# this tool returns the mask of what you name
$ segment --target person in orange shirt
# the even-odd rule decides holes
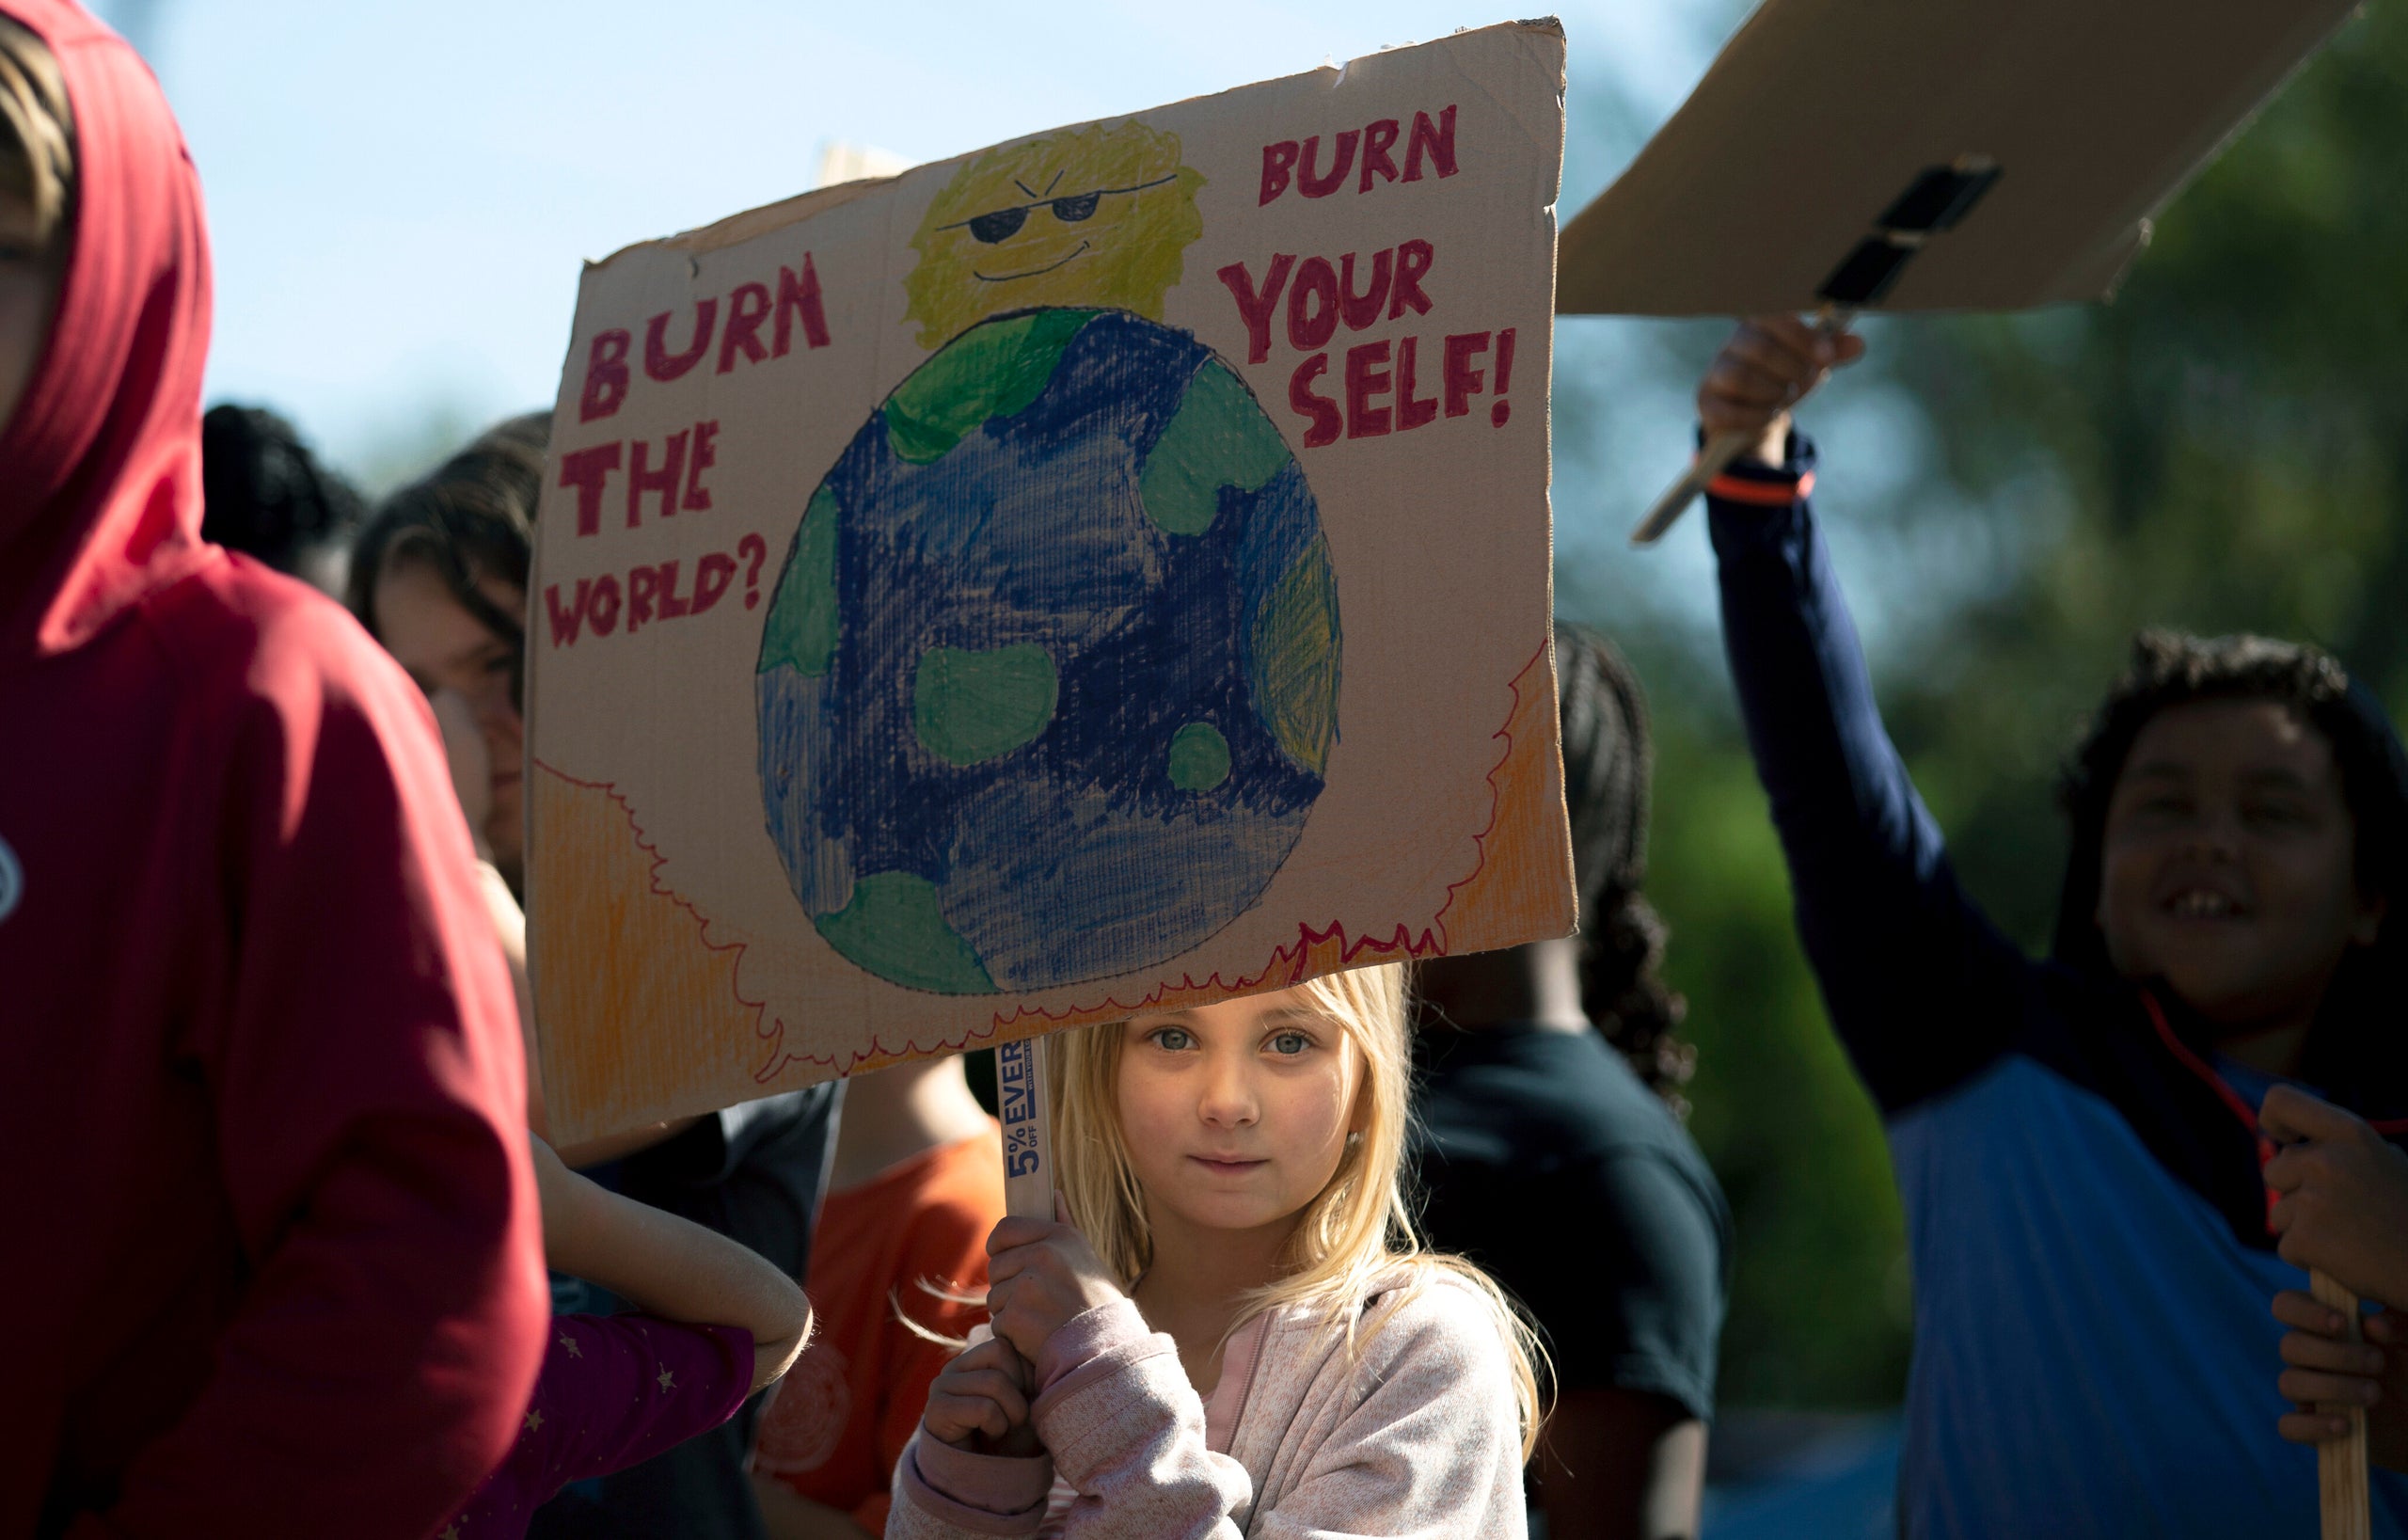
[[[1000,1131],[969,1089],[961,1056],[889,1067],[849,1082],[831,1178],[804,1282],[821,1328],[759,1416],[753,1457],[754,1484],[771,1540],[857,1540],[884,1531],[892,1473],[925,1408],[930,1383],[985,1311],[979,1303],[988,1284],[986,1237],[1006,1212]]]

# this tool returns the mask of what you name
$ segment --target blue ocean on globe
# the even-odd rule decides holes
[[[1295,845],[1323,785],[1337,729],[1341,648],[1336,584],[1314,499],[1292,452],[1233,369],[1187,333],[1118,310],[1039,310],[988,319],[936,352],[874,411],[809,500],[777,580],[756,668],[760,775],[768,829],[798,898],[823,937],[858,966],[904,987],[955,995],[1033,990],[1130,973],[1190,951],[1255,903]]]

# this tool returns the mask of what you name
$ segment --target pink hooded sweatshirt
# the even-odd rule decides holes
[[[547,1322],[538,1214],[524,1142],[524,1065],[510,981],[479,895],[470,844],[426,705],[403,674],[335,603],[200,541],[199,394],[209,320],[209,261],[196,175],[158,87],[130,48],[69,0],[0,0],[55,56],[72,106],[75,169],[71,245],[47,349],[0,440],[0,1309],[12,1328],[0,1416],[0,1534],[426,1538],[507,1451],[535,1374]]]
[[[1510,1362],[1492,1305],[1465,1280],[1426,1265],[1395,1269],[1363,1299],[1353,1352],[1326,1319],[1297,1306],[1258,1316],[1231,1337],[1209,1403],[1192,1389],[1170,1335],[1150,1331],[1132,1300],[1118,1299],[1073,1317],[1042,1344],[1031,1418],[1045,1453],[1022,1458],[965,1452],[917,1432],[897,1461],[886,1540],[1334,1540],[1340,1536],[1411,1536],[1418,1540],[1522,1540],[1527,1532],[1519,1426]]]

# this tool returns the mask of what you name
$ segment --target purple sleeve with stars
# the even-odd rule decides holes
[[[465,1540],[523,1535],[535,1508],[569,1483],[621,1470],[722,1423],[735,1414],[751,1389],[754,1344],[751,1333],[739,1327],[682,1325],[638,1312],[554,1316],[543,1369],[512,1452],[445,1532]]]

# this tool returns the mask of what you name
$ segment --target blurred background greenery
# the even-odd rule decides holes
[[[2397,170],[2408,162],[2408,10],[2381,6],[2359,17],[2165,214],[2115,304],[2008,317],[1873,321],[1869,362],[1803,413],[1825,458],[1817,503],[1849,594],[1863,616],[1888,721],[1968,884],[2004,928],[2037,951],[2052,926],[2064,844],[2051,785],[2058,762],[2144,625],[2305,637],[2332,648],[2400,714],[2408,703],[2408,212]],[[1687,1033],[1700,1048],[1690,1124],[1729,1191],[1742,1243],[1721,1379],[1728,1406],[1861,1407],[1893,1403],[1903,1389],[1909,1299],[1899,1215],[1877,1124],[1833,1041],[1794,936],[1785,877],[1735,717],[1712,622],[1711,577],[1694,516],[1664,555],[1617,548],[1646,493],[1676,469],[1686,438],[1657,446],[1637,501],[1600,507],[1597,495],[1647,435],[1677,434],[1668,398],[1687,391],[1727,326],[1670,325],[1585,341],[1572,322],[1558,375],[1561,609],[1615,633],[1648,677],[1659,738],[1651,889],[1673,929],[1669,972],[1691,1003]],[[1948,1001],[1933,1002],[1932,1031],[1948,1031]]]

